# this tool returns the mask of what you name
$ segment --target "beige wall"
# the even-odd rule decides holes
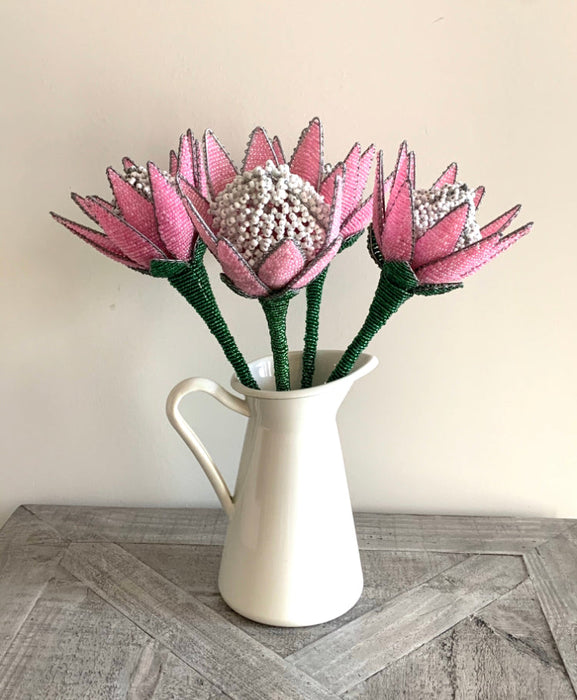
[[[2,324],[0,514],[3,518],[20,502],[173,505],[217,505],[208,483],[162,415],[166,392],[183,377],[202,374],[226,383],[231,371],[194,314],[165,283],[135,274],[97,254],[48,219],[48,210],[77,214],[67,192],[106,194],[105,167],[125,155],[162,162],[182,130],[212,127],[239,159],[250,129],[260,122],[291,146],[308,119],[318,113],[325,123],[327,160],[335,162],[355,139],[382,146],[391,168],[399,140],[406,137],[417,152],[419,181],[427,185],[450,160],[457,159],[466,182],[488,186],[481,219],[485,222],[518,201],[525,203],[520,221],[536,220],[532,235],[472,279],[457,294],[409,302],[371,346],[382,362],[378,370],[356,387],[342,411],[341,424],[354,506],[381,511],[527,514],[577,517],[576,400],[576,232],[577,4],[572,0],[421,0],[413,2],[221,1],[24,0],[0,5],[3,161],[2,178],[1,320]],[[376,269],[360,245],[338,259],[331,272],[322,319],[322,346],[342,347],[357,328],[376,282]],[[229,480],[234,476],[244,420],[203,398],[194,398],[186,406],[186,414],[209,444]],[[266,333],[258,304],[235,297],[218,283],[222,306],[248,357],[267,353]],[[291,312],[291,343],[300,348],[304,298],[297,298]]]

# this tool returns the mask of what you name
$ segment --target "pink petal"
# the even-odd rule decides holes
[[[97,205],[93,200],[97,198],[88,199],[75,193],[71,193],[71,198],[91,220],[97,224],[100,224],[94,213]],[[114,211],[112,205],[98,197],[98,203],[112,211]]]
[[[445,257],[453,252],[456,244],[463,231],[470,209],[470,204],[465,202],[453,210],[441,219],[416,240],[411,264],[413,268],[421,266],[435,260]]]
[[[257,273],[260,280],[273,290],[278,290],[286,286],[303,268],[305,263],[305,259],[301,251],[292,239],[286,239],[278,245],[274,251],[267,256],[259,267]]]
[[[179,194],[174,187],[156,167],[153,163],[148,163],[148,170],[151,184],[154,207],[158,224],[158,231],[165,248],[178,260],[189,260],[195,236],[195,228]]]
[[[482,228],[481,233],[482,237],[484,238],[503,231],[509,226],[511,222],[517,215],[521,208],[521,205],[517,205],[506,212]]]
[[[202,211],[207,211],[208,202],[199,194],[185,181],[179,179],[179,185],[184,197],[183,203],[190,218],[196,230],[199,234],[212,253],[216,255],[218,238],[212,229],[212,219],[208,213],[206,218],[202,215]]]
[[[131,226],[142,233],[156,245],[162,246],[158,231],[154,208],[151,202],[138,192],[130,185],[116,172],[112,168],[108,168],[107,173],[108,178],[122,216]]]
[[[241,292],[251,297],[261,297],[269,294],[270,290],[261,283],[252,270],[235,249],[227,240],[221,239],[218,243],[216,255],[223,269],[224,274],[230,279]]]
[[[413,245],[413,221],[411,188],[410,181],[406,179],[392,204],[388,204],[380,243],[376,238],[385,260],[394,260],[411,261]]]
[[[221,191],[235,178],[238,173],[230,157],[210,130],[205,131],[204,143],[205,163],[208,176],[208,183],[211,194],[214,197]]]
[[[251,134],[243,163],[242,172],[247,172],[252,170],[258,166],[264,167],[269,160],[277,165],[277,158],[269,138],[265,130],[261,127],[256,127]]]
[[[361,156],[359,164],[359,170],[357,186],[357,202],[362,199],[367,183],[369,174],[373,161],[376,149],[375,149],[374,145],[370,145]]]
[[[174,150],[171,150],[169,154],[169,172],[172,177],[176,177],[178,168],[178,158]]]
[[[334,196],[335,184],[337,177],[343,178],[345,174],[344,163],[338,163],[325,178],[320,186],[319,191],[326,203],[331,202]]]
[[[357,233],[369,225],[371,220],[373,205],[373,195],[372,195],[354,211],[349,216],[345,221],[341,228],[341,235],[345,239]]]
[[[476,210],[479,206],[482,200],[485,193],[485,189],[483,186],[479,186],[474,190],[473,197]]]
[[[342,244],[342,238],[339,236],[314,260],[306,267],[301,275],[291,284],[290,288],[294,290],[303,288],[316,278],[331,262],[338,252]]]
[[[179,146],[178,161],[177,174],[192,184],[196,184],[193,159],[193,142],[194,140],[190,129],[185,134],[181,135]]]
[[[98,223],[112,241],[122,252],[126,256],[136,263],[140,267],[148,269],[153,259],[162,259],[166,257],[164,252],[141,233],[120,218],[113,212],[91,199],[95,206],[93,211]]]
[[[213,220],[210,211],[210,204],[189,182],[182,178],[178,178],[178,185],[183,196],[190,200],[199,214],[205,221],[212,230]]]
[[[383,165],[383,152],[379,151],[377,158],[373,197],[373,226],[379,247],[384,226],[385,212],[385,195],[384,188]]]
[[[504,237],[497,233],[458,251],[447,257],[424,266],[415,271],[420,282],[428,284],[435,283],[458,282],[474,272],[497,255],[504,251],[531,230],[532,222],[510,234]]]
[[[330,216],[325,241],[325,246],[329,244],[338,236],[339,236],[342,217],[342,211],[343,191],[344,183],[342,177],[336,176],[335,185],[331,206]]]
[[[273,140],[272,146],[276,156],[278,164],[286,164],[286,159],[282,147],[281,143],[278,137],[279,136],[275,136]]]
[[[449,184],[454,184],[456,180],[457,173],[458,167],[456,163],[451,163],[435,182],[432,186],[436,188],[440,188],[444,185]]]
[[[317,191],[319,187],[322,173],[323,144],[322,127],[318,118],[314,118],[303,131],[300,137],[296,148],[291,159],[289,168],[291,172],[298,175],[312,184]]]
[[[126,261],[131,262],[123,255],[121,250],[104,234],[72,221],[52,212],[51,214],[56,221],[66,227],[66,228],[97,248],[101,252],[116,260]]]
[[[391,190],[391,200],[394,202],[400,190],[409,178],[409,160],[406,140],[401,145],[399,152],[396,166],[394,172],[393,182]]]
[[[345,172],[343,192],[342,216],[345,218],[358,206],[359,202],[357,195],[361,149],[360,144],[356,143],[351,149],[344,162],[345,168]]]
[[[202,155],[200,143],[195,139],[193,143],[193,161],[195,173],[195,178],[194,183],[196,184],[201,195],[206,198],[209,196],[208,184],[206,171],[206,167],[203,155]]]
[[[123,157],[122,160],[123,167],[126,171],[130,168],[135,166],[135,162],[131,159],[128,157]]]

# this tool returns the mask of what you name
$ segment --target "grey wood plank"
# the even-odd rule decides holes
[[[558,666],[549,664],[535,655],[525,653],[520,647],[510,644],[506,637],[497,634],[477,618],[469,618],[430,642],[359,684],[342,696],[347,700],[384,700],[389,698],[403,700],[507,700],[574,700],[575,696],[567,677]]]
[[[336,619],[323,624],[304,628],[282,629],[260,625],[238,615],[227,606],[219,595],[198,595],[199,599],[215,610],[221,615],[281,656],[286,657],[343,626],[401,593],[427,580],[442,571],[465,559],[467,555],[457,554],[432,554],[424,552],[401,553],[397,552],[370,552],[361,552],[365,584],[362,596],[356,605],[348,612]]]
[[[516,554],[532,548],[572,526],[577,521],[562,519],[460,516],[439,516],[357,513],[355,517],[360,549],[380,550],[460,552],[465,553],[490,553]],[[53,506],[31,505],[26,507],[55,528],[65,537],[74,541],[113,541],[118,542],[223,545],[227,522],[225,514],[219,509],[193,509],[121,508],[74,506]]]
[[[525,555],[525,561],[532,580],[559,651],[574,688],[577,692],[577,525]]]
[[[405,551],[414,550],[475,553],[518,554],[533,548],[575,524],[576,520],[558,519],[501,517],[453,516],[356,513],[355,518],[360,549],[376,549]]]
[[[294,664],[337,694],[343,693],[370,676],[434,638],[521,583],[528,576],[521,558],[512,556],[473,556],[421,585],[394,598],[379,609],[371,611],[289,657]]]
[[[232,698],[260,700],[297,698],[301,700],[335,698],[331,692],[260,644],[193,597],[115,544],[87,543],[70,545],[61,565],[112,605]]]
[[[64,537],[74,542],[151,542],[180,544],[223,544],[226,530],[227,518],[223,511],[218,509],[178,508],[134,508],[112,507],[27,505],[26,508],[53,527]]]
[[[84,698],[113,700],[123,698],[138,700],[146,698],[194,698],[210,700],[225,696],[193,670],[82,584],[60,569],[43,592],[0,665],[0,695],[3,699],[74,700]]]
[[[365,581],[365,586],[361,599],[353,609],[337,619],[326,623],[305,628],[282,629],[258,624],[238,615],[227,606],[218,594],[217,580],[222,547],[190,545],[124,544],[123,548],[187,592],[191,593],[226,619],[284,658],[405,590],[466,559],[466,555],[448,553],[368,551],[360,552]]]
[[[555,666],[564,672],[564,666],[558,651],[550,629],[537,598],[531,579],[527,579],[517,587],[478,612],[476,616],[491,628],[494,632],[503,636],[512,644],[518,647],[521,652],[537,655],[545,664]]]
[[[63,546],[51,545],[15,545],[11,542],[5,542],[0,545],[0,659],[4,656],[10,644],[21,627],[55,570],[63,550]]]
[[[65,541],[54,528],[27,510],[24,506],[20,506],[12,514],[0,531],[0,548],[8,543],[15,545],[52,545],[61,544]]]

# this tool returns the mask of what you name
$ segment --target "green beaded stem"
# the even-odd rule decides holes
[[[326,276],[329,268],[327,267],[306,287],[306,301],[307,305],[303,355],[303,362],[301,384],[301,388],[308,388],[312,386],[315,369],[319,332],[318,334],[320,309]],[[364,233],[363,230],[344,240],[338,252],[341,253],[356,243]]]
[[[356,336],[350,344],[326,382],[331,382],[344,377],[349,374],[358,358],[372,339],[404,302],[411,298],[418,283],[409,265],[402,262],[388,262],[383,266],[375,294],[364,323]]]
[[[213,293],[203,260],[206,247],[200,240],[195,247],[192,264],[177,261],[165,260],[154,260],[151,265],[151,272],[153,276],[167,278],[172,287],[176,289],[197,312],[203,320],[220,345],[226,357],[231,364],[240,382],[247,387],[254,389],[260,389],[250,371],[246,362],[219,309]]]
[[[286,332],[286,319],[289,303],[294,294],[289,293],[279,296],[259,299],[265,315],[268,326],[273,357],[276,385],[277,391],[287,391],[291,389],[290,382],[290,371],[288,355],[288,344]]]
[[[319,333],[319,317],[324,285],[328,270],[327,266],[306,288],[306,315],[302,371],[301,388],[308,388],[312,386],[313,376],[314,375]]]

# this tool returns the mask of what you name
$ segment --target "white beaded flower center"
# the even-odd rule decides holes
[[[136,190],[146,198],[151,201],[152,197],[151,185],[148,170],[145,166],[133,165],[126,168],[125,169],[124,173],[121,173],[121,177]],[[176,186],[176,179],[167,172],[162,170],[162,173],[167,180],[172,184]]]
[[[466,184],[457,183],[453,184],[446,184],[439,188],[432,188],[428,190],[415,190],[413,197],[413,210],[416,238],[419,238],[442,218],[457,207],[466,202],[470,203],[469,213],[463,231],[456,244],[454,250],[459,250],[482,238],[479,227],[475,219],[476,208],[474,202],[474,193]]]
[[[329,220],[330,208],[311,184],[291,172],[286,164],[278,166],[267,160],[266,166],[236,176],[212,201],[210,207],[215,233],[228,239],[251,267],[256,267],[269,250],[285,239],[293,239],[300,247],[307,262],[314,258],[324,243]]]

